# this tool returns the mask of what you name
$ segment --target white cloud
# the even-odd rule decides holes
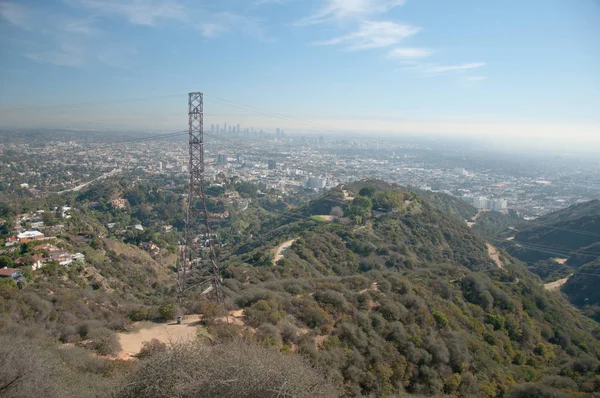
[[[0,18],[5,20],[11,24],[25,29],[30,29],[28,22],[28,18],[27,11],[23,6],[13,3],[5,1],[1,1],[0,4]]]
[[[390,50],[387,57],[391,58],[407,59],[422,58],[427,57],[431,55],[433,51],[424,48],[404,47],[400,47]]]
[[[427,74],[440,74],[448,72],[463,72],[467,70],[478,68],[485,66],[485,63],[481,62],[471,62],[473,63],[468,63],[456,65],[443,65],[429,66],[424,68],[423,72]]]
[[[205,18],[208,22],[205,21],[195,24],[201,35],[206,38],[216,38],[232,32],[240,32],[245,36],[261,40],[269,41],[271,40],[266,34],[261,24],[255,19],[242,15],[226,12],[221,12],[210,15],[210,17]]]
[[[331,45],[346,44],[349,50],[359,50],[388,47],[394,45],[407,38],[419,32],[421,28],[412,25],[383,21],[365,21],[360,24],[359,29],[355,32],[347,35],[338,37],[328,40],[315,43],[317,45]]]
[[[77,4],[104,14],[115,15],[125,19],[133,24],[140,25],[155,25],[158,20],[184,20],[186,17],[186,9],[182,4],[175,0],[70,0],[72,4]]]
[[[325,0],[325,5],[312,15],[297,22],[300,25],[308,25],[334,21],[339,21],[356,19],[361,20],[374,15],[382,14],[394,8],[403,4],[405,0]]]
[[[201,7],[191,8],[177,0],[68,0],[72,4],[84,7],[106,15],[116,16],[125,20],[134,25],[153,26],[163,22],[177,23],[181,26],[196,29],[204,38],[215,38],[236,31],[248,36],[264,40],[268,40],[261,25],[255,20],[245,15],[228,12],[213,12]]]

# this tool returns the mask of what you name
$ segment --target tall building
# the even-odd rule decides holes
[[[239,135],[240,131],[240,126],[241,125],[237,124],[237,132]]]
[[[268,162],[268,168],[269,170],[273,170],[276,169],[276,161],[271,159],[269,159]]]
[[[281,133],[281,129],[280,128],[276,128],[276,134],[278,137]]]
[[[223,154],[217,154],[217,158],[216,160],[218,164],[223,164],[227,163],[227,155]]]
[[[163,167],[162,161],[158,161],[157,164],[157,169],[162,171]]]

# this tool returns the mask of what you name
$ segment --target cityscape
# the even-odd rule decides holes
[[[520,217],[531,219],[600,196],[600,176],[597,172],[598,160],[556,156],[538,157],[524,155],[518,158],[476,149],[454,149],[443,141],[414,141],[381,137],[373,139],[356,135],[343,137],[335,134],[290,134],[279,128],[271,132],[223,124],[228,133],[220,132],[219,124],[206,133],[207,180],[217,184],[220,177],[237,176],[240,180],[257,184],[262,189],[277,190],[282,196],[306,189],[318,192],[349,182],[366,178],[377,178],[414,189],[447,193],[463,200],[477,208],[501,212],[515,211]],[[186,177],[188,156],[185,141],[173,138],[127,143],[109,143],[120,135],[114,132],[96,133],[97,136],[110,141],[93,143],[79,140],[56,141],[50,146],[20,141],[0,144],[0,150],[4,159],[0,183],[7,189],[25,189],[36,195],[70,190],[94,180],[132,171],[169,176]]]

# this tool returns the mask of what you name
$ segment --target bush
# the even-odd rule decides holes
[[[128,317],[133,321],[140,321],[147,320],[149,316],[149,309],[140,307],[132,310],[129,312]]]
[[[525,384],[521,384],[514,387],[513,388],[508,395],[509,398],[568,398],[568,394],[558,389],[543,385],[539,384],[531,383],[527,383]]]
[[[142,361],[137,369],[126,378],[115,396],[119,398],[204,397],[280,397],[291,396],[300,398],[305,397],[338,397],[341,393],[340,388],[334,385],[324,376],[325,372],[314,368],[297,355],[286,355],[275,349],[260,346],[242,341],[235,341],[224,344],[208,345],[195,343],[181,344]]]
[[[155,338],[149,341],[143,342],[142,347],[140,351],[136,356],[137,358],[142,359],[148,358],[157,354],[163,352],[167,350],[167,345]]]
[[[87,334],[87,341],[81,343],[84,347],[92,350],[101,355],[117,355],[121,348],[118,339],[115,333],[105,328],[100,327],[89,330]]]
[[[175,317],[177,313],[177,307],[173,304],[167,304],[162,306],[160,306],[158,311],[159,311],[160,318],[166,321],[173,320]]]
[[[271,301],[264,300],[260,300],[251,307],[246,310],[247,320],[250,325],[254,327],[257,327],[264,323],[270,323],[274,325],[278,323],[286,314],[277,302],[270,300]]]
[[[18,338],[9,338],[4,336],[0,338],[0,395],[7,398],[28,397],[58,397],[60,396],[58,387],[54,381],[53,372],[54,364],[46,353],[33,345],[30,341]]]

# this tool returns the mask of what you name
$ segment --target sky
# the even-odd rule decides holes
[[[513,144],[600,149],[600,0],[455,0],[0,0],[0,127],[122,128],[155,131],[179,131],[187,127],[187,92],[202,91],[205,95],[205,124],[225,123],[269,129],[280,127],[292,132],[411,135],[479,138],[502,145]]]

